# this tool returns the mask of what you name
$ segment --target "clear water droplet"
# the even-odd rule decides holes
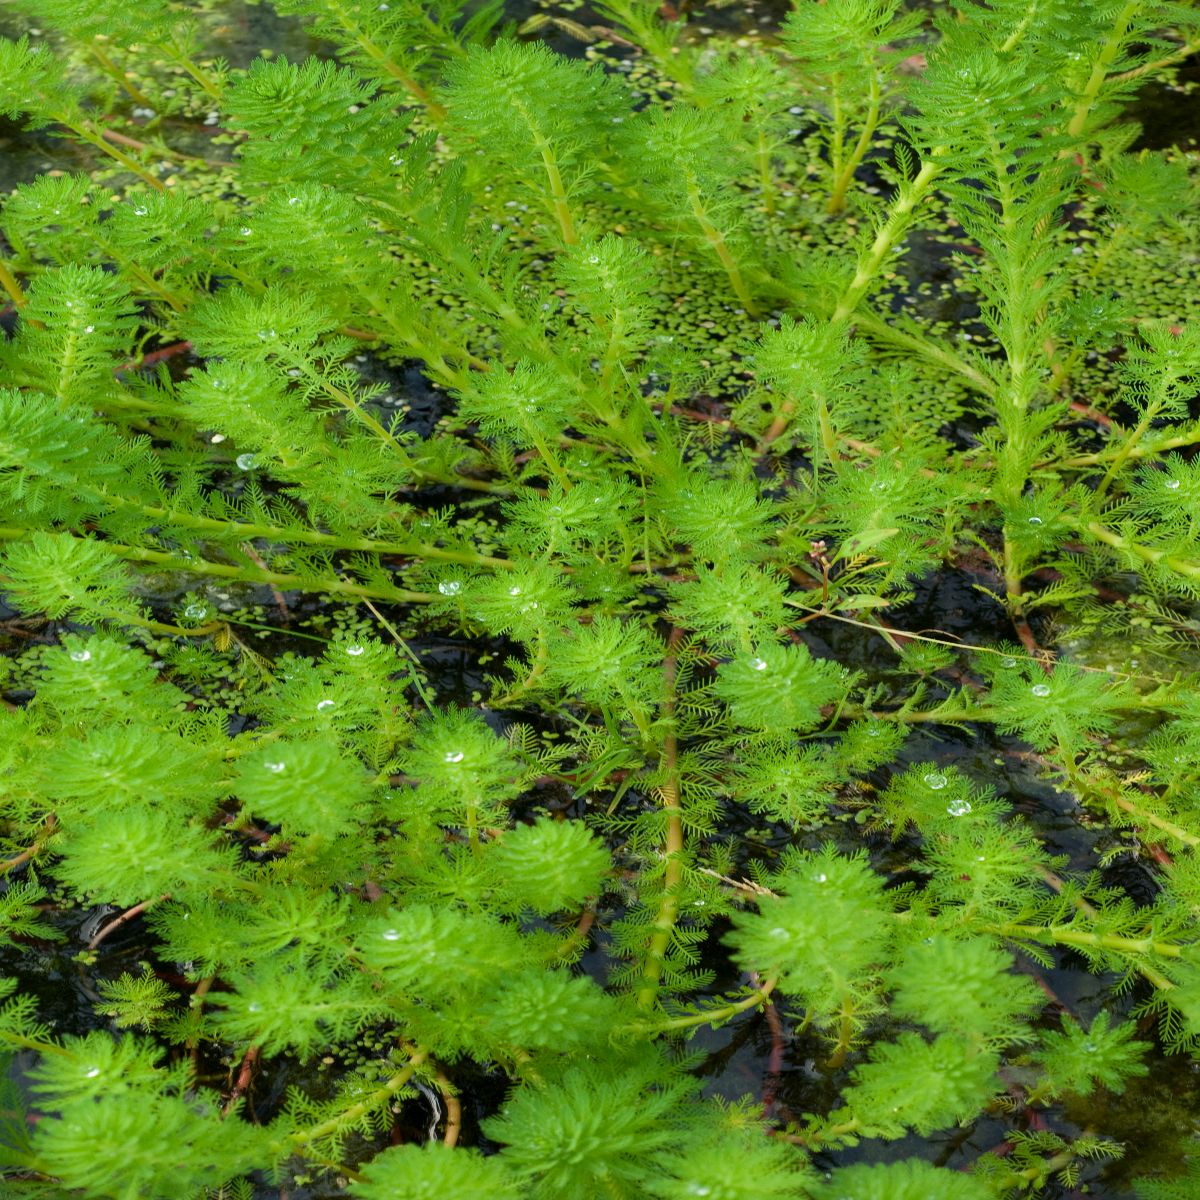
[[[101,1073],[101,1068],[93,1066],[85,1071],[85,1078],[93,1078],[98,1077]]]
[[[786,928],[780,927],[774,927],[769,932],[769,936],[775,939],[782,939],[790,936],[789,932]]]
[[[323,712],[331,710],[336,706],[336,702],[334,700],[326,698],[319,701],[316,706],[316,710],[319,712]]]
[[[236,465],[240,470],[247,471],[252,470],[256,465],[257,460],[255,454],[246,453],[237,456],[235,460]]]
[[[265,769],[272,773],[282,773],[286,768],[286,763],[282,761],[266,761],[264,764]]]
[[[461,751],[450,751],[445,753],[444,758],[444,762],[449,763],[457,763],[463,761],[465,754]]]
[[[462,589],[462,585],[460,581],[456,580],[450,580],[439,583],[437,589],[440,594],[448,596],[456,595],[460,593]]]
[[[1044,523],[1041,517],[1034,516],[1028,517],[1028,524],[1035,526],[1039,526]]]
[[[768,665],[766,661],[760,657],[755,657],[750,660],[750,665],[754,670],[759,671],[766,670]]]
[[[522,594],[522,588],[519,586],[514,586],[509,589],[508,594],[512,597],[518,596]]]
[[[887,490],[888,486],[887,482],[882,480],[877,480],[872,483],[869,490],[874,493],[881,493]]]
[[[188,604],[184,611],[185,617],[198,620],[204,618],[208,613],[208,609],[207,605],[200,603]]]
[[[1030,690],[1032,694],[1037,697],[1042,698],[1049,696],[1052,691],[1048,684],[1040,683],[1032,686]]]
[[[1012,657],[1006,657],[1001,661],[1001,666],[1005,668],[1010,669],[1017,665],[1017,660]]]
[[[258,1002],[250,1002],[247,1006],[247,1012],[257,1013],[262,1011],[262,1005]]]
[[[287,202],[289,206],[294,206],[300,203],[300,198],[295,196],[289,197]]]
[[[593,265],[597,265],[601,262],[599,256],[595,255],[592,255],[588,257],[588,262]]]
[[[932,790],[940,790],[946,787],[948,782],[947,778],[944,774],[936,773],[927,773],[923,778],[924,783]]]
[[[880,730],[875,724],[868,727],[866,735],[872,738],[876,738],[880,736]]]
[[[395,942],[401,939],[401,935],[400,931],[394,928],[390,928],[382,931],[381,936],[383,940]]]
[[[346,654],[354,657],[361,656],[365,651],[363,646],[356,644],[346,646],[345,650]]]
[[[240,235],[244,237],[251,235],[252,231],[250,227],[242,227],[240,230]]]
[[[814,878],[815,882],[822,883],[827,882],[827,874],[823,873],[818,873]]]
[[[86,662],[91,660],[91,652],[85,649],[71,652],[69,655],[70,659],[75,662]]]
[[[144,216],[148,214],[148,209],[143,206],[136,206],[133,210],[136,216]]]
[[[1180,488],[1181,484],[1178,479],[1170,479],[1165,481],[1164,487],[1170,490],[1177,490]]]
[[[85,327],[84,332],[85,334],[89,334],[93,333],[95,329],[94,325],[89,324]]]
[[[972,811],[972,807],[970,803],[964,799],[954,799],[948,806],[946,810],[949,815],[956,817],[966,815]]]
[[[1093,1053],[1097,1052],[1098,1048],[1097,1044],[1091,1040],[1083,1042],[1083,1050],[1088,1053]]]

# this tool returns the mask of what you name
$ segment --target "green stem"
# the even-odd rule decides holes
[[[371,1094],[336,1116],[307,1129],[295,1131],[286,1137],[290,1149],[302,1151],[305,1146],[345,1129],[350,1128],[364,1116],[387,1103],[405,1086],[429,1056],[428,1050],[418,1047],[413,1052],[407,1065]]]
[[[662,883],[662,891],[643,965],[642,983],[637,992],[637,1005],[643,1009],[652,1007],[657,996],[666,957],[670,947],[679,913],[679,892],[683,879],[684,838],[678,769],[678,750],[674,723],[676,663],[674,649],[681,632],[677,629],[672,631],[670,648],[664,663],[665,694],[663,704],[663,716],[667,723],[667,731],[663,741],[661,761],[665,778],[658,792],[668,823],[663,853],[666,861]]]
[[[1188,579],[1200,579],[1200,563],[1178,558],[1164,550],[1158,550],[1135,543],[1107,528],[1098,522],[1090,521],[1080,527],[1105,544],[1134,556],[1145,562],[1165,566]]]
[[[323,546],[336,550],[416,557],[468,565],[510,570],[513,565],[511,560],[465,551],[448,550],[418,542],[389,542],[365,538],[341,537],[309,529],[293,529],[266,524],[231,521],[202,517],[172,509],[142,504],[98,489],[96,493],[113,506],[132,508],[144,516],[173,527],[213,533],[242,542],[262,538],[274,541]]]
[[[842,996],[838,1014],[838,1040],[830,1057],[824,1065],[827,1070],[837,1070],[842,1066],[853,1041],[853,1000],[848,992]]]
[[[131,546],[105,539],[103,545],[118,557],[135,562],[153,563],[169,570],[220,577],[242,582],[273,584],[281,590],[294,590],[310,592],[329,592],[346,595],[384,599],[402,603],[427,603],[436,598],[431,594],[390,587],[376,587],[351,583],[339,578],[316,579],[255,568],[240,567]],[[0,526],[0,540],[13,540],[28,536],[30,529]],[[124,622],[139,623],[137,619],[123,613],[118,619]]]
[[[1098,501],[1102,499],[1112,481],[1121,467],[1130,456],[1140,440],[1151,427],[1160,410],[1160,406],[1152,403],[1146,409],[1140,421],[1129,434],[1119,448],[1094,493],[1094,499]]]
[[[831,100],[830,117],[831,130],[829,144],[830,167],[835,189],[841,177],[843,167],[842,160],[846,131],[846,122],[842,108],[840,87],[841,77],[840,73],[834,72],[830,79]],[[835,212],[839,209],[830,207],[826,211]]]
[[[563,242],[567,245],[578,245],[578,238],[571,212],[567,192],[553,147],[543,133],[526,105],[517,100],[512,100],[529,130],[535,146],[540,155],[550,191],[553,211],[558,222]]]
[[[778,976],[771,976],[759,987],[742,999],[723,1006],[654,1023],[639,1023],[628,1027],[631,1031],[650,1034],[693,1028],[700,1025],[720,1025],[739,1013],[764,1005],[778,984]]]
[[[994,381],[951,349],[915,332],[897,329],[865,308],[860,307],[854,313],[853,320],[855,327],[877,341],[888,342],[919,356],[965,379],[975,390],[988,397],[995,397],[996,385]]]
[[[86,123],[73,123],[64,116],[60,115],[55,118],[82,141],[114,159],[129,171],[160,192],[167,192],[166,188],[160,179],[114,145],[101,134],[94,132]]]
[[[169,58],[173,61],[215,102],[220,103],[223,99],[223,93],[209,74],[189,57],[160,43],[158,48]]]
[[[1074,139],[1082,136],[1089,116],[1107,77],[1108,70],[1121,52],[1130,22],[1143,6],[1143,0],[1129,0],[1117,16],[1107,36],[1100,41],[1101,51],[1093,65],[1089,78],[1081,94],[1077,97],[1071,118],[1066,127],[1067,134]]]
[[[1190,433],[1154,442],[1149,448],[1139,446],[1130,450],[1128,457],[1138,459],[1169,450],[1197,444],[1200,440],[1200,429]],[[1057,461],[1058,465],[1064,467],[1087,467],[1100,465],[1108,460],[1115,451],[1109,449],[1090,454],[1075,456]]]
[[[86,45],[87,52],[93,57],[104,73],[120,86],[136,104],[150,108],[154,107],[152,101],[134,84],[127,77],[125,72],[113,62],[109,56],[94,41]]]
[[[552,448],[540,434],[531,431],[531,438],[548,471],[559,484],[565,493],[571,491],[573,486],[569,475],[564,468]]]
[[[1190,57],[1200,50],[1200,38],[1180,44],[1176,50],[1161,58],[1109,77],[1110,83],[1126,83],[1180,62]]]
[[[1015,615],[1020,613],[1023,608],[1022,585],[1024,574],[1021,568],[1021,558],[1020,553],[1010,536],[1006,524],[1003,531],[1003,569],[1006,595],[1010,612]]]
[[[902,184],[898,191],[887,219],[879,229],[870,247],[860,260],[855,274],[843,291],[831,317],[834,322],[850,319],[881,269],[886,259],[907,233],[914,210],[930,191],[943,166],[939,160],[945,152],[942,147],[935,147],[912,181]]]
[[[692,214],[706,239],[724,268],[731,286],[747,314],[753,318],[761,314],[747,287],[738,265],[727,244],[723,233],[712,221],[705,206],[694,175],[689,174],[687,182],[687,193]]]
[[[8,295],[14,306],[18,309],[22,308],[27,302],[27,297],[16,276],[12,271],[6,261],[0,258],[0,287]]]
[[[447,115],[445,108],[433,101],[427,89],[413,76],[388,57],[385,51],[377,45],[359,23],[354,9],[336,0],[325,0],[325,8],[333,10],[348,38],[387,74],[397,81],[411,96],[425,107],[428,115],[436,124],[440,124]]]
[[[1082,948],[1101,949],[1132,956],[1153,955],[1170,958],[1180,958],[1183,954],[1183,948],[1173,943],[1158,941],[1151,938],[1137,939],[1111,934],[1103,934],[1078,930],[1068,926],[1040,925],[1026,925],[1018,923],[1000,923],[987,928],[992,932],[1005,938],[1026,939]]]
[[[773,216],[776,211],[776,194],[773,173],[771,167],[771,147],[764,130],[760,128],[757,135],[756,144],[756,154],[759,171],[760,186],[763,199],[765,212],[769,216]]]
[[[866,154],[878,124],[882,98],[878,67],[871,71],[868,109],[859,138],[839,172],[835,174],[834,185],[826,206],[826,210],[831,216],[844,210],[846,196],[853,181],[855,172]]]

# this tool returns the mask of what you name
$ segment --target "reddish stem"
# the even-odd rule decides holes
[[[88,944],[88,949],[94,949],[114,931],[139,915],[153,904],[170,898],[170,894],[166,893],[154,899],[141,902],[133,906],[122,913],[111,922],[98,931]]]

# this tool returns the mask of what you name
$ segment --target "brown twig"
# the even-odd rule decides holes
[[[241,1061],[238,1073],[228,1098],[221,1111],[222,1118],[227,1117],[233,1109],[238,1100],[246,1093],[249,1087],[260,1056],[259,1046],[252,1044],[247,1049]]]
[[[94,949],[114,931],[139,915],[154,904],[170,898],[170,893],[165,893],[155,898],[141,902],[126,910],[97,932],[88,944],[88,949]]]
[[[764,1079],[762,1102],[763,1115],[768,1118],[775,1107],[783,1064],[785,1044],[785,1037],[781,1018],[772,996],[768,995],[763,1002],[763,1014],[771,1034],[771,1049],[768,1057]],[[756,972],[751,974],[751,979],[755,986],[761,988],[762,983]]]
[[[214,160],[181,152],[135,139],[106,127],[100,130],[101,137],[115,144],[127,146],[133,149],[184,162],[195,162],[218,166],[229,166],[228,162],[221,160]]]
[[[55,832],[57,827],[55,816],[51,814],[46,817],[42,834],[26,849],[10,859],[0,862],[0,875],[5,875],[16,869],[36,856],[42,849],[51,835]]]
[[[115,368],[114,374],[134,370],[142,369],[191,350],[193,344],[189,341],[180,341],[145,355],[137,359],[128,361]]]
[[[461,1104],[450,1081],[440,1068],[434,1078],[444,1101],[446,1110],[446,1122],[442,1142],[448,1147],[454,1147],[458,1142],[462,1129],[462,1111]]]

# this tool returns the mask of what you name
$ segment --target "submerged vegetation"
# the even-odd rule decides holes
[[[0,344],[0,587],[5,597],[1,937],[9,949],[0,1039],[24,1066],[3,1120],[4,1196],[249,1197],[268,1183],[383,1198],[974,1200],[1077,1188],[1123,1152],[1109,1135],[1042,1116],[1145,1076],[1150,1055],[1200,1053],[1200,677],[1193,668],[1200,581],[1200,323],[1196,290],[1162,284],[1196,263],[1197,163],[1186,152],[1139,152],[1126,103],[1200,48],[1200,13],[1185,3],[967,0],[910,13],[896,0],[798,0],[771,43],[698,41],[673,10],[638,0],[507,26],[500,4],[274,0],[328,48],[328,58],[224,60],[233,3],[9,0],[31,33],[0,43],[0,113],[79,147],[86,173],[48,172],[12,191],[0,210],[7,337]],[[771,1094],[702,1100],[687,1039],[756,1010],[812,1047],[812,1110],[789,1111]],[[1030,818],[914,728],[1007,734],[1078,820],[1113,832],[1088,862],[1052,853]],[[142,966],[99,981],[91,1030],[55,1030],[24,981],[96,905],[116,914],[79,959],[87,967],[110,929],[144,927]],[[914,591],[942,574],[965,580],[1012,633],[965,643],[905,622]],[[1003,1121],[1006,1139],[963,1172],[915,1158],[913,1139]],[[472,694],[440,695],[420,651],[437,637],[490,667]],[[1077,1017],[1041,976],[1066,954],[1095,972],[1098,1001]],[[507,1097],[462,1139],[461,1080],[502,1074]],[[257,1111],[247,1101],[256,1081],[298,1062],[321,1066]],[[1169,1171],[1137,1184],[1145,1200],[1194,1195],[1196,1167]],[[1103,868],[1136,855],[1154,875],[1148,895],[1117,886]],[[395,384],[407,369],[439,404],[421,421]],[[401,1140],[397,1114],[432,1101],[438,1127]],[[574,59],[535,39],[543,28],[593,39]],[[870,637],[870,662],[835,653],[842,628]],[[710,965],[726,952],[743,983],[714,993]]]

